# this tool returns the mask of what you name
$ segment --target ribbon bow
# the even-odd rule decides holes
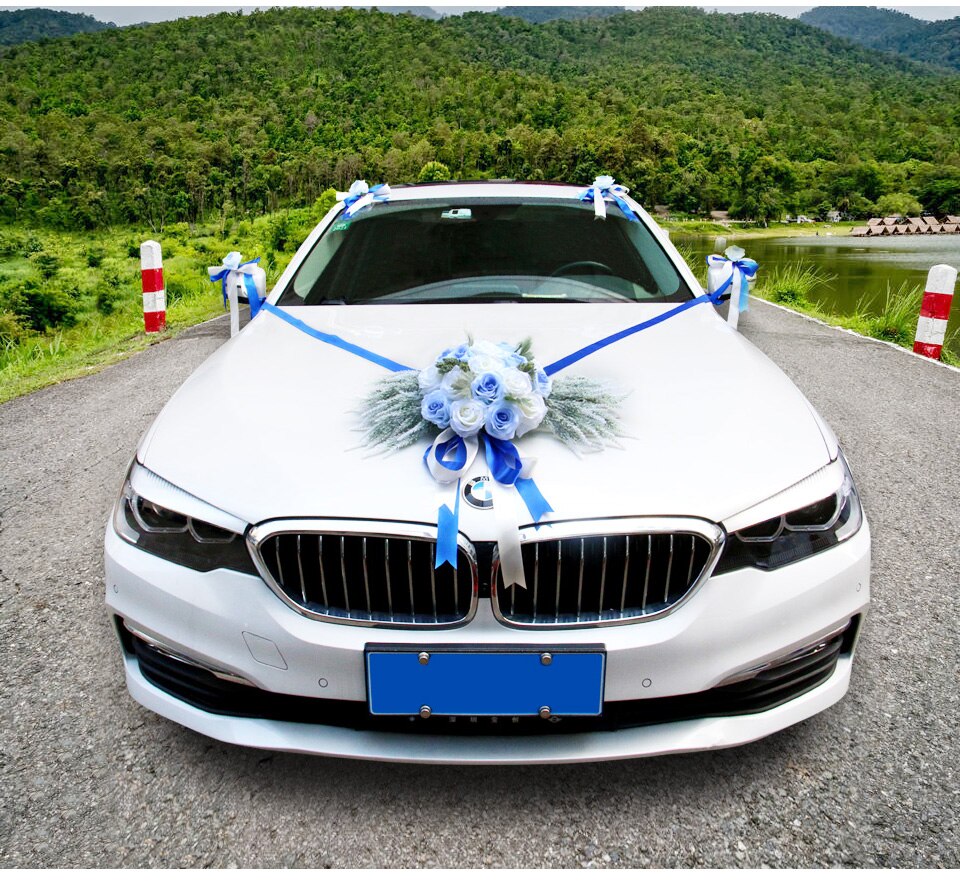
[[[470,470],[479,450],[479,440],[483,441],[488,468],[494,480],[501,488],[494,500],[500,568],[505,586],[516,584],[526,588],[518,527],[520,522],[511,500],[510,488],[516,489],[534,522],[539,522],[543,515],[553,510],[531,477],[535,461],[522,459],[515,445],[510,441],[495,438],[483,432],[464,438],[449,427],[440,433],[424,455],[424,462],[435,480],[445,484],[457,482],[454,509],[443,503],[439,509],[435,568],[447,563],[456,568],[460,497],[460,481]]]
[[[264,301],[258,291],[254,277],[246,270],[259,263],[260,257],[243,262],[241,253],[232,250],[223,260],[222,267],[208,267],[210,282],[221,281],[224,309],[228,305],[228,277],[234,273],[242,275],[244,292],[250,304],[251,318],[255,318]]]
[[[748,307],[749,281],[754,278],[758,269],[758,264],[755,260],[745,258],[745,252],[741,247],[732,246],[726,249],[724,256],[715,255],[709,255],[706,260],[709,268],[721,268],[721,274],[725,276],[724,283],[713,292],[722,296],[730,286],[732,295],[737,294],[737,305],[739,313],[747,312]]]
[[[639,218],[623,198],[630,192],[627,187],[617,184],[612,176],[604,175],[596,178],[591,186],[580,194],[578,199],[583,202],[593,202],[597,218],[606,219],[606,202],[615,202],[628,220],[639,222]]]
[[[352,183],[348,192],[338,192],[336,196],[339,201],[343,201],[345,206],[344,219],[350,218],[374,202],[387,202],[390,198],[390,186],[386,184],[379,184],[371,187],[363,180],[357,180]]]

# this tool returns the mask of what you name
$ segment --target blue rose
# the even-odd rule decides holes
[[[444,391],[437,389],[425,394],[421,404],[421,416],[427,421],[443,429],[450,424],[451,409],[449,397]]]
[[[504,342],[498,344],[502,351],[502,358],[506,367],[517,367],[527,361],[520,353],[514,350],[512,346]]]
[[[438,357],[438,361],[448,358],[453,358],[457,360],[466,360],[470,355],[472,350],[468,344],[464,343],[455,348],[449,348],[444,350]]]
[[[492,404],[499,401],[503,395],[503,380],[500,374],[495,372],[486,372],[477,375],[471,385],[471,390],[475,399],[486,404]]]
[[[484,430],[491,436],[503,440],[509,440],[513,438],[521,419],[520,411],[508,402],[501,402],[491,406],[487,409]]]
[[[550,395],[552,388],[552,381],[538,365],[535,371],[535,375],[533,383],[533,390],[545,398]]]

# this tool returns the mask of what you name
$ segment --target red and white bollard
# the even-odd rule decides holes
[[[929,272],[923,297],[913,350],[916,353],[939,361],[946,332],[950,310],[958,273],[957,269],[945,264],[940,264],[932,267]]]
[[[160,332],[166,327],[166,304],[162,265],[161,245],[155,241],[149,240],[142,243],[140,247],[144,321],[145,332]]]

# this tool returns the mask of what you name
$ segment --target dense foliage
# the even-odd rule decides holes
[[[103,22],[87,14],[58,11],[46,9],[24,9],[5,11],[0,9],[0,46],[14,45],[22,43],[70,36],[81,33],[92,33],[116,27],[113,23]]]
[[[901,12],[870,7],[819,7],[801,14],[801,21],[874,49],[901,54],[915,60],[960,70],[960,17],[942,21],[926,22]]]
[[[860,49],[807,25],[773,15],[732,15],[668,8],[538,25],[496,15],[475,13],[438,20],[352,9],[290,8],[185,19],[0,50],[0,221],[74,229],[133,222],[159,230],[173,222],[239,216],[310,204],[329,186],[345,187],[356,177],[394,183],[415,180],[430,162],[441,164],[456,178],[512,177],[589,183],[600,172],[612,172],[647,205],[667,204],[680,212],[728,208],[741,217],[769,220],[786,211],[817,212],[833,206],[863,216],[885,195],[931,195],[942,205],[958,200],[960,176],[960,78]]]

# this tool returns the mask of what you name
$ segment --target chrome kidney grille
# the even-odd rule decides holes
[[[511,625],[541,627],[576,626],[628,622],[659,616],[677,605],[705,579],[719,554],[720,534],[710,536],[691,532],[650,532],[644,533],[597,535],[556,539],[531,540],[521,546],[527,589],[516,585],[504,586],[496,568],[493,581],[496,585],[495,609],[500,620]]]
[[[474,612],[476,597],[476,563],[471,553],[461,545],[456,569],[447,564],[435,570],[435,542],[428,539],[300,530],[270,534],[253,540],[253,549],[260,572],[274,591],[291,606],[307,616],[339,622],[384,625],[448,626],[468,620]]]

